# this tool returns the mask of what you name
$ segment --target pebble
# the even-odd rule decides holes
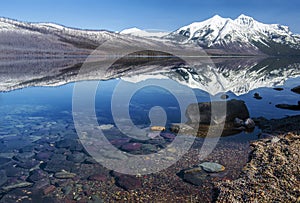
[[[115,126],[111,124],[104,124],[106,125],[102,125],[98,126],[98,129],[103,130],[109,130],[113,128]]]
[[[51,185],[47,187],[43,190],[43,194],[46,195],[47,195],[54,191],[56,188],[54,185]]]
[[[202,167],[194,167],[196,168],[188,169],[184,170],[179,173],[179,177],[180,175],[182,179],[187,182],[197,186],[202,185],[204,180],[207,179],[207,175],[209,175],[200,168]]]
[[[207,172],[220,172],[225,170],[225,167],[222,165],[217,163],[209,162],[204,162],[198,165],[201,166],[203,170],[205,170]]]

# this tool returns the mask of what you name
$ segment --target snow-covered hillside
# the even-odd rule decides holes
[[[299,36],[292,33],[287,26],[276,24],[266,24],[259,22],[248,16],[242,14],[237,19],[223,18],[217,15],[216,15],[209,19],[202,22],[196,22],[180,28],[166,36],[165,38],[182,43],[195,43],[202,47],[211,48],[219,48],[231,50],[241,50],[246,52],[257,50],[269,54],[284,54],[289,51],[288,48],[296,49],[300,49],[300,40]]]

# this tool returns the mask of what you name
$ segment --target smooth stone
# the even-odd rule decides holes
[[[166,139],[172,139],[170,140],[175,139],[176,136],[174,134],[168,133],[161,133],[160,136]]]
[[[73,178],[77,175],[75,173],[71,173],[66,171],[62,171],[60,172],[56,172],[54,176],[55,177],[59,179],[68,179]]]
[[[47,195],[53,192],[56,188],[54,185],[51,185],[47,187],[43,190],[43,194],[46,195]]]
[[[74,168],[74,163],[70,161],[64,160],[51,160],[47,162],[46,165],[43,170],[45,170],[45,171],[54,173],[57,172],[64,170],[69,171],[73,168]]]
[[[215,173],[216,172],[220,172],[225,170],[225,167],[222,165],[217,163],[209,162],[204,162],[198,165],[200,166],[200,167],[207,172],[211,172]]]
[[[122,145],[121,149],[125,151],[129,151],[128,152],[140,150],[142,145],[141,143],[128,143],[123,145]]]
[[[156,138],[156,137],[160,136],[160,132],[150,132],[150,134],[149,132],[147,136],[152,139]]]
[[[126,175],[114,173],[114,174],[116,181],[116,185],[128,191],[129,190],[134,190],[142,187],[142,183],[140,179],[134,176],[128,175]]]
[[[67,156],[67,160],[70,161],[77,163],[79,163],[84,162],[86,158],[85,154],[81,153],[74,153],[72,154],[71,154]]]
[[[142,147],[142,151],[146,153],[150,153],[157,152],[158,151],[156,146],[149,144],[143,144]]]
[[[107,179],[107,177],[103,174],[95,174],[90,176],[89,175],[88,180],[98,181],[101,181],[105,182]]]
[[[45,151],[47,152],[40,152],[36,154],[35,158],[38,160],[42,161],[46,161],[50,159],[53,153],[51,152]]]
[[[197,186],[203,185],[204,180],[206,180],[208,175],[207,173],[203,171],[200,167],[195,167],[195,168],[184,170],[179,173],[179,175],[184,181]]]
[[[66,187],[62,188],[62,193],[63,191],[64,195],[69,195],[72,190],[72,187],[70,186],[64,186]]]
[[[29,160],[25,162],[21,162],[17,163],[17,167],[23,168],[26,169],[30,169],[34,168],[40,164],[40,162],[36,160]]]
[[[19,183],[3,187],[1,188],[6,191],[12,190],[17,188],[21,188],[28,187],[33,185],[33,183],[27,182],[23,182]]]
[[[14,159],[18,161],[19,161],[23,162],[24,160],[31,159],[34,155],[35,157],[35,153],[33,152],[22,152],[24,153],[19,153],[15,156],[12,158]]]
[[[123,144],[128,143],[129,143],[130,139],[128,138],[119,138],[121,139],[116,139],[110,140],[110,143],[116,147],[118,148],[122,146]]]
[[[47,173],[42,170],[38,169],[33,171],[32,171],[27,179],[28,181],[33,182],[38,182],[40,180],[48,177],[48,173]]]

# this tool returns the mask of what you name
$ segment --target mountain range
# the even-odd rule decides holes
[[[135,28],[127,29],[120,32],[114,32],[102,30],[86,30],[71,28],[56,24],[50,23],[32,23],[22,22],[6,18],[0,18],[0,41],[2,53],[10,54],[15,53],[23,56],[37,54],[57,56],[64,55],[73,55],[88,54],[92,50],[105,42],[109,42],[113,48],[115,46],[139,45],[146,47],[147,45],[168,46],[176,46],[182,45],[194,47],[201,47],[210,55],[269,55],[273,56],[284,55],[300,55],[300,36],[291,32],[287,26],[276,24],[266,24],[259,22],[248,16],[242,15],[235,19],[225,18],[216,15],[202,22],[196,22],[182,27],[170,33],[163,32],[145,31]]]

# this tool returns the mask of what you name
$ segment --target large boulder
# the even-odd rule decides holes
[[[192,124],[192,123],[209,124],[218,124],[221,123],[219,122],[223,120],[225,114],[226,116],[225,123],[229,123],[234,122],[234,119],[237,118],[244,120],[248,118],[249,118],[249,112],[246,105],[244,101],[240,100],[232,99],[233,100],[225,101],[220,101],[208,102],[196,103],[190,104],[187,108],[186,112],[186,116],[188,120],[187,123]],[[213,115],[212,113],[212,104],[214,108]]]

